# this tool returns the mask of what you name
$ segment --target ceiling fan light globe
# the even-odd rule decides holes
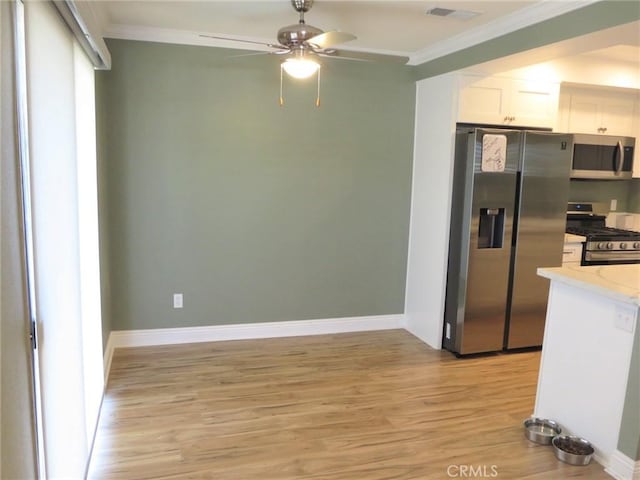
[[[312,60],[304,58],[292,58],[282,62],[282,67],[289,76],[299,79],[308,78],[317,72],[320,67],[318,63]]]

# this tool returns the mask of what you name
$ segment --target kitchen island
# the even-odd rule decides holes
[[[640,396],[636,369],[630,369],[632,362],[637,362],[639,345],[637,326],[640,304],[640,265],[583,266],[571,265],[555,268],[539,268],[538,274],[551,280],[534,416],[556,420],[563,428],[563,433],[578,435],[590,441],[596,450],[595,459],[617,478],[631,478],[638,455],[638,444],[640,440],[640,423],[638,419]]]

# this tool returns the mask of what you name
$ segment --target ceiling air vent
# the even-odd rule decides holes
[[[439,7],[435,7],[426,11],[426,14],[429,15],[459,19],[462,20],[468,20],[473,18],[481,14],[481,12],[477,12],[465,10],[455,10],[444,8]]]

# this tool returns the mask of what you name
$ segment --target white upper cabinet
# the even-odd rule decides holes
[[[463,74],[460,78],[461,86],[459,93],[459,111],[458,120],[461,122],[491,124],[508,124],[510,114],[508,108],[510,90],[508,86],[511,83],[506,79],[498,77],[489,77],[485,78]]]
[[[511,112],[516,119],[511,123],[522,126],[555,127],[558,108],[559,90],[559,83],[518,80],[513,80],[511,92]]]
[[[556,118],[558,105],[559,87],[558,83],[544,82],[534,82],[504,77],[484,77],[476,75],[463,74],[459,77],[461,82],[460,86],[458,120],[465,123],[476,123],[509,126],[538,127],[555,128]]]
[[[566,120],[566,130],[572,133],[583,133],[628,136],[635,137],[634,113],[636,100],[636,94],[623,92],[603,91],[576,88],[563,91],[563,116]]]

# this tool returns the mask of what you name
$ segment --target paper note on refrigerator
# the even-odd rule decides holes
[[[486,172],[503,172],[505,168],[506,158],[507,137],[505,135],[497,134],[485,134],[483,137],[481,164],[481,171]]]

